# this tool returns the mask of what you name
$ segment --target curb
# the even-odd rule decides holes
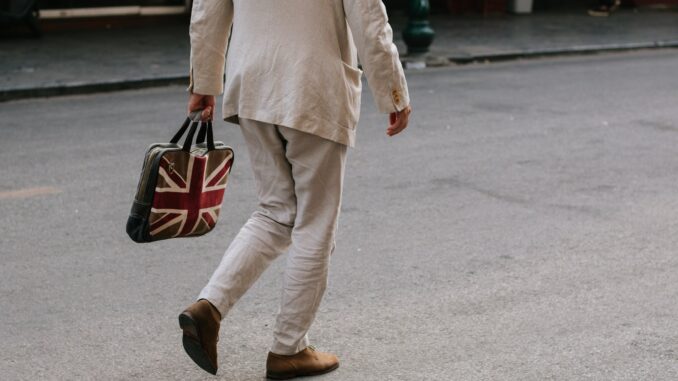
[[[531,50],[509,51],[505,52],[477,55],[453,55],[448,57],[433,55],[402,56],[402,63],[406,69],[420,69],[453,65],[465,65],[477,63],[486,63],[507,61],[523,59],[533,59],[547,57],[586,55],[619,52],[678,48],[678,40],[670,40],[666,41],[659,41],[648,43],[631,43],[602,45],[583,45],[564,48]]]
[[[512,52],[506,52],[486,55],[466,56],[453,56],[448,59],[452,63],[462,65],[480,62],[494,62],[547,57],[581,55],[588,55],[604,53],[649,50],[667,49],[678,48],[678,40],[671,40],[667,41],[658,41],[650,43],[636,43],[614,44],[601,46],[597,45],[587,45],[575,46],[567,48],[531,50],[527,50]]]
[[[437,67],[453,65],[465,65],[482,62],[496,62],[547,57],[601,54],[601,53],[678,48],[678,40],[671,40],[646,43],[634,43],[601,45],[583,45],[566,48],[530,50],[497,53],[484,55],[463,55],[451,56],[447,58],[438,56],[402,56],[403,66],[407,69],[423,69],[429,67]],[[175,85],[187,85],[189,80],[187,75],[182,74],[163,77],[117,80],[93,83],[76,83],[30,88],[0,89],[0,102],[23,99],[108,92],[126,90]]]
[[[14,100],[69,95],[88,94],[154,87],[158,87],[182,84],[188,86],[189,78],[186,74],[173,76],[139,79],[127,79],[110,81],[93,83],[75,83],[59,85],[30,88],[0,89],[0,102],[5,102]]]

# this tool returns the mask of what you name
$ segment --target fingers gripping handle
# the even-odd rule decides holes
[[[197,110],[190,113],[180,128],[170,141],[170,142],[177,145],[187,129],[188,133],[182,147],[182,151],[189,152],[197,129],[200,127],[196,140],[198,144],[206,141],[208,151],[211,151],[215,149],[213,137],[212,124],[211,120],[204,122],[201,121],[201,116],[202,110]]]
[[[191,111],[188,116],[189,119],[195,122],[199,122],[202,121],[202,112],[205,110],[203,109],[199,109],[197,110]]]

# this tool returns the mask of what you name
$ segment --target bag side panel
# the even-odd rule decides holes
[[[140,178],[137,192],[127,223],[126,230],[131,239],[139,243],[154,241],[149,234],[149,215],[151,211],[152,202],[156,186],[155,185],[158,177],[159,163],[165,151],[172,150],[179,150],[175,144],[154,144],[149,149],[146,155]]]

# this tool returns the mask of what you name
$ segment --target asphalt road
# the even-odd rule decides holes
[[[678,51],[665,51],[456,67],[408,73],[414,110],[411,127],[402,136],[387,138],[384,116],[377,114],[366,92],[356,148],[350,151],[338,245],[332,260],[330,286],[310,336],[318,348],[338,352],[343,366],[322,380],[678,380],[678,76]],[[223,250],[254,207],[253,182],[244,145],[237,127],[221,124],[216,137],[235,147],[237,158],[217,230],[204,237],[139,245],[126,238],[124,228],[146,145],[169,139],[182,119],[186,94],[181,86],[136,91],[0,103],[0,339],[0,379],[5,380],[261,380],[277,307],[283,260],[275,263],[223,322],[219,347],[220,370],[216,379],[196,367],[182,351],[176,315],[195,298],[222,256]]]

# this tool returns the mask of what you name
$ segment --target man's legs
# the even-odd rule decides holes
[[[274,125],[245,119],[240,119],[241,129],[246,142],[256,184],[259,206],[231,243],[208,283],[199,295],[198,299],[206,299],[218,309],[222,318],[259,277],[272,261],[287,250],[291,242],[292,227],[295,221],[297,205],[295,194],[295,186],[290,165],[287,160],[285,142]]]
[[[242,120],[241,125],[248,149],[254,174],[259,202],[259,207],[236,236],[226,251],[222,260],[209,281],[198,297],[198,301],[192,304],[179,315],[179,324],[183,332],[182,341],[187,354],[200,367],[210,373],[216,374],[218,367],[217,343],[220,325],[220,321],[274,259],[287,250],[291,243],[292,227],[296,217],[296,200],[291,167],[286,158],[284,140],[273,125],[246,120]]]
[[[295,130],[241,118],[240,123],[247,144],[256,183],[259,206],[234,239],[208,283],[200,293],[198,300],[180,314],[179,322],[183,332],[183,344],[188,355],[203,369],[213,374],[217,372],[217,344],[220,321],[263,272],[271,262],[291,246],[284,276],[280,311],[276,323],[273,346],[267,358],[267,377],[285,379],[298,376],[323,374],[339,367],[337,356],[308,349],[307,333],[312,323],[326,287],[329,257],[334,248],[334,239],[340,208],[346,153],[346,146]]]
[[[241,129],[246,141],[254,174],[259,202],[259,206],[231,243],[222,260],[197,299],[206,299],[218,309],[222,318],[259,277],[271,262],[291,246],[286,265],[280,311],[276,322],[275,339],[272,352],[284,355],[298,353],[308,345],[306,335],[313,321],[326,286],[329,257],[334,247],[334,238],[339,214],[347,147],[343,145],[306,133],[257,121],[240,119]]]
[[[291,166],[296,202],[296,216],[292,231],[291,248],[288,255],[284,277],[280,310],[276,322],[274,334],[274,343],[270,352],[279,355],[293,355],[305,349],[308,344],[307,333],[314,319],[327,284],[329,258],[334,248],[334,243],[341,202],[342,190],[347,146],[309,134],[285,127],[276,127],[286,142],[286,160]]]

